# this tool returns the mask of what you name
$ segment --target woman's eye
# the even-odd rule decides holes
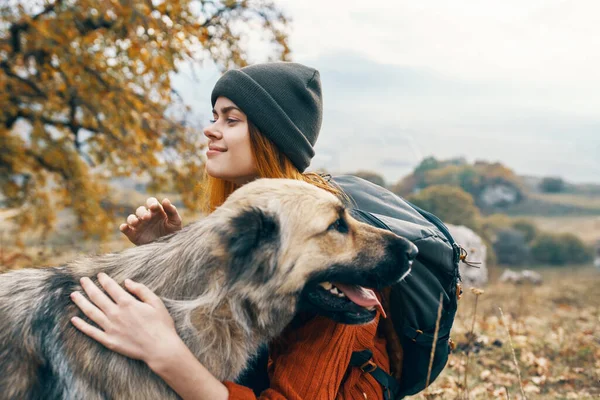
[[[210,123],[213,124],[216,122],[216,119],[213,119],[209,120]]]
[[[328,227],[328,231],[333,230],[337,231],[341,233],[346,233],[348,232],[348,228],[345,222],[342,218],[339,218],[333,223]]]
[[[232,119],[227,119],[227,123],[232,124],[238,122],[238,120]]]

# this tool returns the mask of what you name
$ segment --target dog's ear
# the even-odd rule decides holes
[[[251,207],[232,218],[228,238],[227,248],[229,253],[230,263],[230,279],[235,281],[243,276],[252,276],[262,280],[267,279],[271,267],[269,257],[276,247],[275,243],[279,235],[279,224],[275,216],[266,213],[260,209],[255,207]],[[269,248],[265,248],[270,244]]]
[[[250,207],[231,219],[231,228],[233,233],[229,238],[228,250],[234,255],[238,257],[243,256],[250,252],[262,243],[274,237],[278,234],[278,223],[274,216],[268,215],[260,209],[255,207]]]

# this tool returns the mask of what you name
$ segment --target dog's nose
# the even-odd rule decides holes
[[[406,251],[407,257],[407,259],[410,261],[414,260],[418,254],[419,251],[416,245],[411,242],[409,242],[409,246],[407,252]]]

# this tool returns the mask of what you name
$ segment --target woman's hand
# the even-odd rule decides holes
[[[126,223],[120,225],[119,230],[126,235],[131,242],[137,245],[142,245],[153,241],[161,237],[172,233],[182,229],[182,223],[181,218],[175,206],[167,199],[164,198],[161,205],[156,198],[152,197],[147,199],[146,206],[141,206],[136,209],[136,215],[132,214],[127,217]]]
[[[229,395],[226,387],[213,376],[194,356],[177,334],[173,321],[161,299],[141,283],[125,280],[126,292],[116,282],[105,274],[101,273],[97,276],[100,284],[111,297],[106,296],[89,278],[81,278],[81,285],[91,301],[87,300],[81,293],[75,292],[70,295],[72,299],[85,315],[98,325],[101,329],[95,327],[77,317],[73,317],[71,321],[76,328],[102,344],[109,349],[131,358],[142,360],[174,390],[184,399],[214,400],[227,399]],[[139,300],[129,293],[135,294]]]
[[[126,291],[105,273],[99,273],[98,280],[110,297],[105,294],[88,278],[81,278],[81,285],[91,301],[87,300],[80,292],[72,292],[71,298],[84,314],[100,327],[99,329],[77,317],[73,317],[71,321],[75,327],[90,337],[96,340],[109,349],[131,358],[141,360],[148,364],[157,362],[169,354],[170,349],[180,345],[181,340],[176,332],[173,320],[160,298],[144,285],[130,280],[125,280]],[[129,293],[135,294],[139,300]]]

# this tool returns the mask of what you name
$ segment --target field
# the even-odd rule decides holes
[[[460,301],[458,314],[452,335],[457,347],[450,357],[448,366],[427,392],[410,398],[415,399],[516,399],[525,397],[529,399],[600,399],[600,289],[600,271],[588,267],[568,268],[543,268],[544,284],[537,286],[493,283],[484,288],[484,293],[478,296],[467,290]]]
[[[528,218],[532,220],[539,229],[546,232],[557,233],[571,233],[578,236],[587,243],[592,244],[599,240],[600,240],[600,215],[589,216],[553,217],[545,217],[537,216]]]
[[[495,282],[502,269],[491,267],[491,284],[483,288],[485,292],[478,296],[467,289],[461,300],[452,336],[457,347],[450,356],[448,366],[427,392],[416,395],[412,399],[543,399],[600,399],[600,271],[590,266],[582,267],[540,268],[545,280],[541,286],[515,286]],[[82,236],[73,230],[73,217],[67,212],[60,213],[57,231],[45,240],[31,233],[23,237],[23,250],[9,245],[15,228],[7,220],[13,211],[0,209],[0,272],[4,266],[15,268],[31,265],[59,265],[83,254],[119,251],[132,245],[118,231],[117,226],[138,205],[145,203],[145,195],[133,191],[112,200],[126,208],[115,223],[115,235],[105,243],[84,241]],[[529,217],[543,231],[558,233],[574,233],[590,244],[600,239],[600,205],[596,197],[588,196],[586,202],[579,194],[533,196],[533,201],[543,201],[548,209],[538,209],[536,213],[516,213],[515,218]],[[567,207],[577,212],[555,215],[555,205],[561,209]],[[185,222],[199,217],[180,208]],[[177,196],[169,196],[177,203]]]
[[[501,210],[501,211],[510,215],[527,217],[527,216],[563,218],[566,217],[600,217],[600,185],[569,185],[564,192],[558,193],[543,193],[538,190],[536,181],[528,182],[526,178],[523,182],[527,189],[525,200]]]

